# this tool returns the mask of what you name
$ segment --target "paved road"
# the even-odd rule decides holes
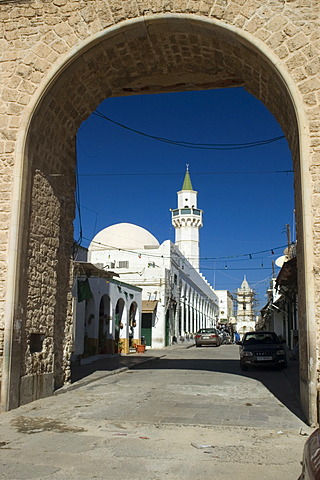
[[[110,479],[119,480],[124,478],[158,480],[194,479],[241,480],[291,480],[298,479],[303,445],[306,437],[301,434],[311,432],[299,417],[297,398],[291,386],[295,366],[290,365],[287,371],[272,370],[241,372],[238,363],[238,347],[232,345],[215,348],[171,348],[161,352],[164,357],[111,376],[103,369],[96,373],[96,382],[90,376],[78,383],[77,388],[47,399],[37,401],[0,416],[0,479],[50,479],[55,480]]]

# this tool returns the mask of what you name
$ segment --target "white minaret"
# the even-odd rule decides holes
[[[203,211],[197,208],[197,192],[193,190],[188,168],[188,164],[183,185],[182,190],[177,192],[178,200],[178,208],[170,211],[172,212],[172,223],[175,229],[175,243],[181,252],[192,265],[195,269],[199,270],[199,230],[202,226],[202,215]]]

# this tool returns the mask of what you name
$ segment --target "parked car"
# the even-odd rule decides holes
[[[198,330],[198,331],[195,336],[195,341],[196,347],[199,347],[203,345],[214,346],[220,346],[221,344],[221,339],[218,332],[215,328],[205,328]]]
[[[320,430],[318,427],[308,438],[305,444],[303,452],[302,469],[302,473],[298,480],[320,480]]]
[[[247,370],[249,366],[261,367],[262,366],[269,366],[281,368],[285,368],[287,365],[286,351],[284,345],[285,341],[279,339],[275,332],[260,331],[246,332],[242,339],[243,340],[237,343],[240,345],[239,354],[240,352],[240,366],[241,370]]]

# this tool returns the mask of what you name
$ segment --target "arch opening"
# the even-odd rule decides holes
[[[111,306],[111,300],[108,294],[104,294],[101,298],[100,302],[99,311],[99,320],[98,343],[98,352],[99,354],[108,352],[108,341],[110,337],[110,328]]]
[[[309,388],[310,379],[315,382],[315,373],[307,369],[307,351],[313,348],[306,332],[313,330],[307,310],[306,280],[306,259],[303,246],[307,227],[304,222],[306,205],[303,196],[299,137],[301,138],[297,109],[291,89],[270,56],[254,42],[231,29],[213,22],[178,15],[173,17],[128,22],[92,40],[69,59],[47,85],[34,111],[30,113],[30,122],[25,144],[23,167],[25,174],[23,187],[25,208],[22,216],[19,243],[19,270],[26,273],[19,276],[18,296],[13,303],[25,312],[22,322],[26,331],[42,324],[44,309],[47,315],[47,349],[55,354],[55,361],[49,372],[56,389],[68,380],[68,348],[72,340],[71,295],[70,263],[73,240],[73,221],[75,209],[74,194],[76,184],[75,167],[75,135],[82,121],[107,97],[240,86],[263,102],[281,125],[291,149],[295,175],[295,196],[299,258],[298,270],[302,273],[299,278],[299,313],[302,341],[302,401],[307,418],[315,418],[316,401]],[[7,377],[28,376],[38,373],[32,370],[21,372],[20,366],[28,354],[26,342],[22,342],[19,358],[11,365]],[[15,394],[7,405],[7,409],[18,405],[24,395],[22,380],[19,394]],[[28,302],[32,292],[36,292],[43,306],[39,309],[39,301]],[[49,280],[44,283],[38,269]],[[309,296],[314,293],[311,287]]]

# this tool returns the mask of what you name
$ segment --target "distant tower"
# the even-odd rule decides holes
[[[172,223],[175,229],[175,243],[181,252],[192,265],[195,269],[199,270],[199,230],[202,226],[202,215],[203,211],[197,208],[197,192],[193,190],[188,168],[188,164],[182,188],[182,190],[177,192],[178,200],[178,208],[170,211],[172,211]]]
[[[255,330],[255,324],[254,301],[254,296],[255,294],[253,289],[251,289],[246,279],[246,275],[240,287],[237,291],[237,329],[241,336],[246,332]]]

